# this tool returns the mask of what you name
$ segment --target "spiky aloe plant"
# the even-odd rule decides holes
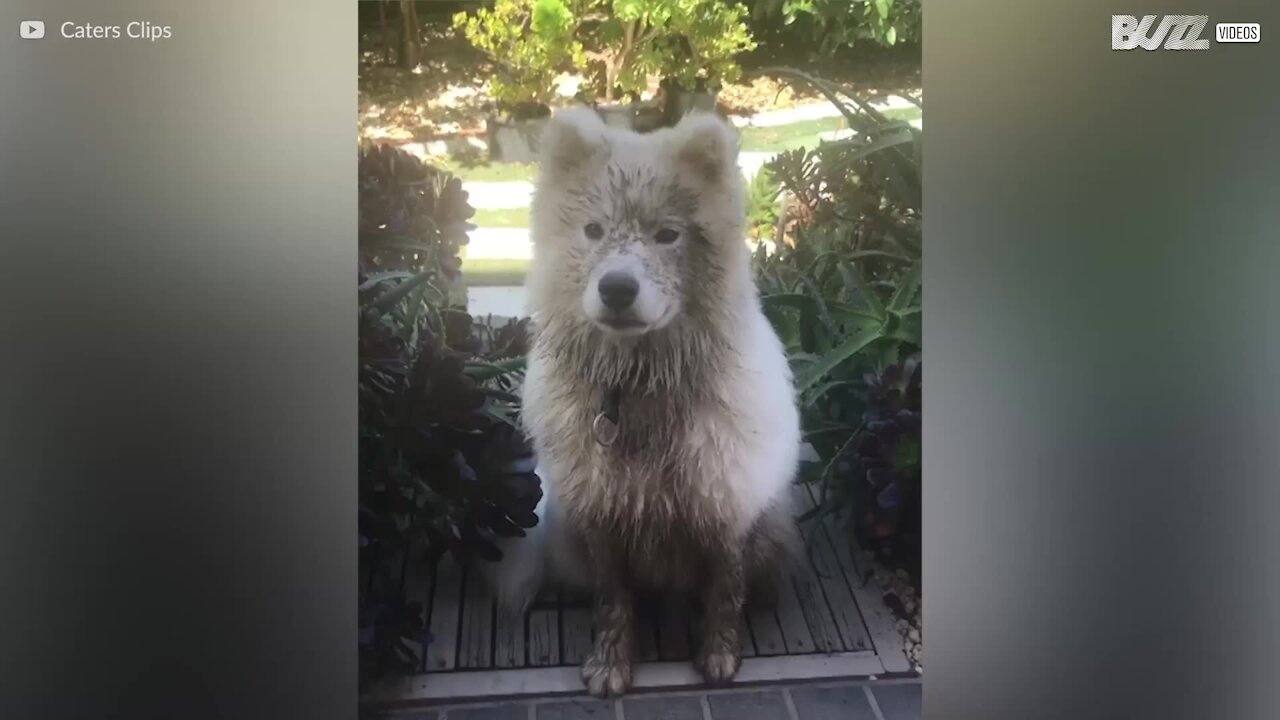
[[[790,352],[800,398],[805,436],[818,458],[804,467],[803,478],[817,487],[821,501],[811,516],[832,516],[846,521],[851,542],[888,552],[893,563],[918,574],[918,543],[907,536],[918,524],[920,475],[918,426],[921,336],[921,131],[902,121],[889,119],[848,89],[791,69],[760,70],[813,85],[837,106],[851,132],[847,138],[781,154],[769,165],[786,192],[788,235],[775,253],[756,252],[756,272],[765,310]]]

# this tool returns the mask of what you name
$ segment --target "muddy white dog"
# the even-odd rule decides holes
[[[702,605],[703,619],[695,662],[709,683],[728,682],[740,667],[739,625],[748,592],[766,597],[798,541],[787,493],[798,463],[799,425],[791,376],[783,347],[762,312],[744,239],[745,197],[734,130],[712,114],[689,115],[677,127],[643,135],[606,127],[593,111],[575,108],[553,116],[542,139],[540,170],[532,207],[534,256],[527,287],[535,326],[523,396],[523,422],[538,454],[545,492],[540,523],[530,537],[509,542],[495,581],[504,604],[522,610],[545,579],[589,586],[596,597],[596,642],[581,672],[591,695],[620,695],[630,686],[636,588],[692,591]]]

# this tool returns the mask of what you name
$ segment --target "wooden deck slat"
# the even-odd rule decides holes
[[[434,639],[426,653],[426,672],[453,670],[456,666],[458,632],[461,608],[461,571],[451,555],[446,554],[437,564],[434,581],[429,627]]]
[[[738,631],[741,648],[741,654],[744,658],[756,656],[755,646],[748,622],[745,615],[740,621]]]
[[[416,599],[409,596],[409,574],[410,568],[405,561],[405,552],[400,551],[388,552],[384,566],[385,572],[379,574],[375,581],[388,595],[397,595],[404,592],[404,600],[407,605]],[[415,654],[418,659],[418,668],[420,672],[424,661],[422,644],[414,639],[404,639],[405,643]],[[427,604],[423,607],[428,609],[430,599],[428,595]]]
[[[649,607],[637,608],[635,636],[634,659],[638,662],[652,662],[659,660],[659,629],[656,620],[658,609]]]
[[[560,665],[559,594],[552,592],[538,599],[528,614],[528,665],[534,666]]]
[[[690,639],[692,612],[688,598],[675,594],[667,594],[662,598],[657,630],[660,660],[678,660],[692,658]]]
[[[524,667],[526,663],[526,620],[529,614],[518,614],[507,611],[498,606],[496,613],[496,623],[494,631],[494,666],[500,668]]]
[[[843,642],[831,609],[828,604],[819,581],[811,567],[807,563],[792,574],[801,611],[813,640],[814,649],[821,652],[834,652],[844,650]]]
[[[482,694],[502,695],[500,688],[526,688],[531,692],[582,692],[577,668],[593,650],[593,607],[591,594],[573,590],[551,591],[539,597],[525,617],[509,617],[497,609],[489,584],[460,570],[448,556],[435,569],[411,567],[404,580],[407,599],[428,605],[428,628],[435,638],[424,654],[425,670],[434,676],[427,694],[439,697],[463,697],[470,688],[492,687]],[[855,550],[831,518],[824,518],[806,529],[808,562],[791,567],[775,608],[746,607],[739,629],[744,666],[739,682],[749,678],[815,677],[911,671],[891,612],[884,605],[877,585],[864,582],[854,564]],[[639,602],[637,609],[637,638],[633,649],[637,678],[651,674],[653,679],[637,683],[637,687],[677,686],[702,683],[690,660],[700,639],[699,619],[693,598],[662,594]],[[809,487],[796,487],[797,511],[812,509],[817,498]]]
[[[895,618],[885,604],[877,587],[861,577],[853,558],[852,543],[845,540],[847,534],[841,532],[829,516],[821,521],[848,584],[875,650],[887,672],[908,672],[912,670],[912,665],[906,656],[903,641],[896,628]],[[813,488],[808,488],[812,501],[817,502],[817,496]]]
[[[844,636],[854,637],[851,632],[842,635],[839,620],[821,579],[817,565],[817,547],[806,547],[806,562],[797,566],[793,575],[797,592],[806,621],[813,636],[816,649],[823,652],[859,649],[846,647]],[[851,614],[856,625],[860,626],[861,622],[846,585],[843,596],[837,595],[836,599],[845,601],[842,615],[846,617]],[[804,499],[809,497],[806,488],[802,486],[794,486],[792,492],[798,507],[804,507]],[[835,586],[843,584],[843,576],[834,576],[839,581]]]
[[[562,593],[561,598],[560,624],[561,636],[561,663],[568,665],[580,665],[592,650],[593,633],[592,628],[592,613],[589,602],[585,604],[578,598]]]
[[[494,611],[495,605],[493,595],[487,583],[476,572],[470,572],[464,581],[465,597],[462,612],[462,623],[458,651],[458,668],[479,669],[492,667]]]
[[[815,572],[830,607],[845,650],[850,651],[873,650],[872,645],[843,569],[840,565],[825,528],[818,526],[815,533],[806,529],[805,536],[810,542],[807,549]],[[797,487],[795,495],[798,510],[807,511],[815,507],[813,498],[805,488]]]
[[[798,593],[796,589],[793,576],[789,576],[780,589],[776,614],[788,654],[801,654],[813,652],[815,648],[814,640],[808,626]]]
[[[756,654],[760,656],[773,656],[786,654],[787,648],[777,616],[776,611],[761,608],[757,609],[748,608],[747,621],[751,628]]]
[[[429,616],[432,600],[433,568],[428,565],[420,553],[415,554],[411,545],[410,560],[406,568],[404,583],[406,602],[420,604],[424,613],[424,622]],[[421,643],[409,642],[419,657],[419,672],[424,672],[427,660],[427,648],[423,648]]]

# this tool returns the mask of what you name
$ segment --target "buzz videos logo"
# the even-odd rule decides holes
[[[1151,30],[1158,16],[1148,15],[1140,19],[1131,15],[1112,15],[1112,50],[1131,50],[1139,48],[1150,51],[1162,48],[1170,50],[1208,50],[1211,46],[1209,40],[1201,37],[1209,19],[1207,15],[1186,15],[1164,16],[1152,35]]]
[[[1140,18],[1132,15],[1112,15],[1112,50],[1125,51],[1139,49],[1153,51],[1161,49],[1177,51],[1188,50],[1209,50],[1212,42],[1203,35],[1210,19],[1208,15],[1169,15],[1165,16],[1147,15]],[[1218,43],[1260,43],[1260,26],[1256,23],[1220,23],[1215,26],[1215,38]]]

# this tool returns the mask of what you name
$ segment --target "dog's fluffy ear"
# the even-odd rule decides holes
[[[737,130],[714,113],[696,112],[685,116],[674,128],[673,135],[677,159],[689,167],[708,183],[715,184],[737,173],[738,135]]]
[[[539,150],[541,171],[552,176],[563,176],[575,174],[588,167],[607,147],[604,122],[594,110],[584,107],[561,110],[552,116],[542,133]]]

